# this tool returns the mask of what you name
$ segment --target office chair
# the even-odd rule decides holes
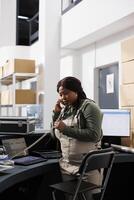
[[[91,151],[85,155],[80,166],[78,171],[75,175],[75,178],[71,180],[50,185],[50,188],[52,192],[52,196],[53,200],[56,200],[56,191],[64,192],[62,193],[68,195],[72,196],[72,198],[70,199],[75,200],[80,198],[78,197],[82,197],[79,199],[87,200],[85,199],[91,200],[85,196],[86,192],[91,192],[91,193],[96,189],[100,189],[100,192],[97,200],[103,200],[104,193],[107,185],[110,174],[114,160],[114,152],[112,148],[105,148],[107,149],[103,149]],[[86,174],[87,173],[92,170],[101,170],[99,169],[104,169],[105,172],[103,176],[103,180],[101,185],[99,185],[99,186],[89,182],[83,180]]]

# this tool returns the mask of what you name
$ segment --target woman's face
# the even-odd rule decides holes
[[[77,92],[76,92],[63,88],[63,86],[60,86],[59,89],[59,93],[61,102],[65,105],[72,105],[77,101],[78,97],[78,96]]]

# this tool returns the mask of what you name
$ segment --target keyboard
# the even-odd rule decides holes
[[[30,165],[42,162],[46,161],[48,160],[41,157],[31,156],[24,156],[26,157],[22,157],[14,159],[14,163],[16,164],[23,165]]]
[[[111,148],[112,146],[115,150],[124,152],[129,153],[134,153],[134,148],[126,146],[119,145],[113,144],[111,144]]]

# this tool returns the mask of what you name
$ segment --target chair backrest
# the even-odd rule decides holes
[[[78,183],[77,188],[74,195],[73,200],[75,200],[77,196],[82,179],[85,174],[86,173],[92,170],[101,169],[106,169],[106,174],[104,176],[103,182],[101,186],[100,187],[101,191],[101,195],[100,200],[102,200],[104,195],[110,174],[114,160],[114,155],[115,153],[111,147],[109,148],[103,149],[90,151],[90,152],[85,155],[84,159],[83,159],[78,172],[80,174],[80,178]]]
[[[86,173],[92,170],[94,170],[104,168],[109,168],[112,163],[115,152],[114,153],[113,148],[110,147],[110,148],[103,149],[90,151],[91,152],[87,153],[83,159],[79,169],[79,174],[84,173],[82,172]]]

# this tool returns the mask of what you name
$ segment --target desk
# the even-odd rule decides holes
[[[34,200],[42,200],[41,196],[44,196],[45,200],[51,200],[49,189],[49,184],[53,184],[51,183],[57,182],[58,178],[60,181],[60,177],[58,160],[54,159],[45,162],[28,166],[15,166],[15,168],[8,170],[2,175],[0,177],[0,199],[3,200],[9,200],[9,196],[11,199],[11,197],[15,200],[25,200],[31,199]],[[117,153],[115,157],[115,161],[111,174],[106,192],[104,198],[104,200],[117,200],[119,199],[124,200],[129,199],[131,198],[129,197],[133,195],[133,185],[130,184],[131,180],[134,180],[134,154],[118,153]]]
[[[0,177],[0,199],[2,200],[6,200],[10,198],[17,199],[21,200],[22,198],[24,200],[24,196],[26,197],[25,200],[29,199],[29,198],[33,200],[37,199],[41,199],[41,195],[44,195],[44,191],[45,193],[45,200],[48,198],[49,200],[49,193],[46,197],[46,192],[48,193],[48,185],[54,183],[54,180],[56,180],[60,177],[58,160],[54,159],[51,159],[51,160],[28,166],[21,166],[17,165],[12,169],[11,169],[1,172]],[[28,191],[25,190],[30,190]]]
[[[50,199],[49,184],[52,184],[58,181],[58,178],[60,181],[59,165],[58,160],[54,159],[46,162],[28,166],[22,166],[16,165],[14,169],[11,169],[7,171],[0,173],[0,200],[8,200],[12,197],[15,200],[30,200],[28,199],[37,200],[42,200],[41,196],[45,195],[45,200],[49,200]],[[42,139],[40,142],[30,149],[31,151],[34,150],[42,150],[55,149],[56,143],[57,145],[56,141],[50,140],[50,136],[48,135]],[[34,134],[29,134],[24,136],[22,135],[15,135],[11,134],[7,135],[0,135],[0,144],[2,144],[2,139],[16,138],[20,137],[24,137],[28,146],[30,145],[42,136],[42,134],[38,134],[32,133]]]
[[[24,167],[22,166],[17,166],[13,169],[8,170],[8,173],[4,174],[5,175],[0,175],[0,200],[9,200],[11,196],[15,200],[25,200],[30,200],[28,199],[37,200],[42,200],[41,196],[45,196],[45,200],[51,200],[48,185],[57,182],[58,178],[60,181],[59,167],[58,160],[49,160],[49,161],[42,163]],[[120,153],[115,154],[115,161],[112,170],[104,198],[104,200],[116,200],[120,199],[122,200],[131,199],[130,196],[133,196],[133,184],[129,183],[134,180],[134,154]],[[34,147],[36,151],[40,148],[48,149],[54,147],[53,143],[48,143],[48,137],[45,137],[41,142],[41,143]],[[39,136],[35,134],[26,136],[27,143],[29,145],[36,140]]]
[[[133,195],[133,184],[130,183],[134,181],[134,154],[122,153],[117,153],[115,156],[115,161],[113,166],[108,184],[105,195],[104,196],[104,200],[117,200],[122,199],[120,200],[133,199],[131,198]]]

